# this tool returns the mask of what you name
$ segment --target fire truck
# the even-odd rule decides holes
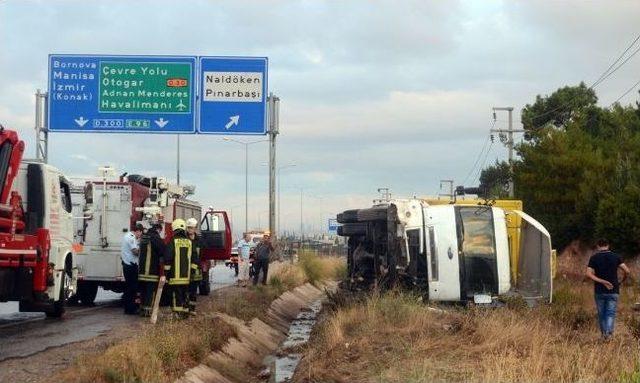
[[[230,240],[224,241],[227,235],[232,235],[226,212],[207,211],[204,219],[202,219],[202,207],[198,202],[185,198],[193,193],[194,187],[169,184],[165,178],[123,174],[117,181],[107,179],[112,169],[106,167],[99,169],[102,173],[102,180],[86,181],[83,187],[74,189],[72,196],[75,213],[82,218],[75,222],[75,242],[78,248],[77,262],[78,266],[78,292],[76,298],[84,304],[93,304],[99,287],[121,293],[124,289],[124,280],[120,255],[123,236],[137,224],[149,227],[152,217],[164,217],[164,236],[167,241],[171,236],[171,222],[178,218],[186,219],[193,218],[208,224],[202,232],[204,246],[202,250],[201,265],[203,272],[203,281],[200,287],[200,294],[208,294],[210,290],[209,270],[212,259],[224,257],[230,250]],[[213,217],[220,217],[221,224],[213,225]]]
[[[70,189],[71,183],[55,167],[38,161],[22,160],[24,145],[15,131],[5,130],[0,126],[0,302],[19,301],[19,311],[40,311],[51,317],[59,317],[63,314],[67,298],[75,292],[77,273],[74,254],[72,250],[73,230],[73,222]]]

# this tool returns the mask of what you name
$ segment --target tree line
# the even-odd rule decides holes
[[[554,248],[562,249],[575,240],[588,244],[598,237],[607,237],[616,249],[626,255],[640,254],[640,133],[640,104],[622,106],[617,102],[607,107],[597,106],[598,99],[594,90],[582,83],[577,86],[562,87],[548,96],[537,96],[534,104],[528,104],[522,109],[521,118],[525,133],[523,142],[515,146],[519,157],[513,164],[513,175],[507,162],[498,162],[482,170],[480,178],[480,188],[487,198],[505,198],[508,180],[513,176],[516,198],[523,200],[525,210],[541,222],[551,232]]]

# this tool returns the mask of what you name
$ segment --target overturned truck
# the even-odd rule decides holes
[[[419,290],[432,301],[474,301],[478,303],[489,303],[502,295],[516,293],[530,301],[552,301],[553,255],[549,233],[538,221],[509,205],[504,208],[479,202],[442,203],[420,199],[396,199],[377,203],[371,208],[348,210],[338,214],[338,234],[348,238],[348,275],[343,284],[350,289],[385,288],[401,284]]]

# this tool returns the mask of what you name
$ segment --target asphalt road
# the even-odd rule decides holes
[[[120,295],[109,291],[100,290],[94,307],[68,307],[64,317],[60,319],[47,319],[42,313],[18,313],[17,303],[0,303],[0,357],[0,361],[12,358],[23,358],[41,352],[53,347],[63,346],[70,343],[92,339],[122,325],[140,320],[136,317],[124,315],[120,306]],[[218,289],[231,285],[235,282],[234,271],[219,264],[213,270],[213,280],[212,289]]]

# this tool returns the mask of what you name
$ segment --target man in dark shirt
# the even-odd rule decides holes
[[[253,285],[257,285],[258,281],[261,270],[263,275],[262,280],[262,284],[265,285],[267,280],[268,271],[270,256],[271,253],[274,249],[270,239],[270,233],[266,232],[263,236],[262,240],[257,246],[255,252],[254,270],[253,281]]]
[[[630,272],[628,268],[623,262],[620,256],[610,251],[609,246],[609,242],[605,239],[601,239],[597,241],[597,248],[595,253],[590,257],[586,273],[587,277],[594,281],[594,291],[600,329],[603,337],[606,340],[610,338],[613,333],[619,293],[619,286],[626,278]],[[618,281],[618,268],[623,272],[622,280]]]

